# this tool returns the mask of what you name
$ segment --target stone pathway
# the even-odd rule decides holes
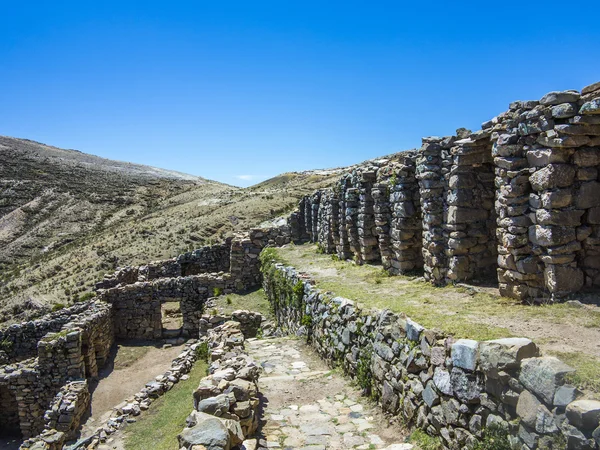
[[[260,340],[251,339],[247,341],[247,348],[250,354],[263,369],[259,382],[263,400],[262,446],[275,449],[323,450],[328,449],[372,449],[407,450],[413,447],[409,444],[398,444],[404,441],[404,436],[399,426],[388,426],[388,421],[375,409],[367,406],[360,394],[342,375],[327,368],[311,348],[299,339],[289,338]]]

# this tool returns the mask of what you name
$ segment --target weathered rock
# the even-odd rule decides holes
[[[477,365],[479,353],[479,344],[476,340],[460,339],[453,344],[451,352],[452,362],[454,366],[473,371]]]
[[[536,394],[547,404],[552,406],[555,393],[558,387],[563,384],[564,378],[567,374],[573,372],[574,370],[556,358],[552,357],[539,357],[522,360],[519,381],[529,390]]]
[[[494,378],[498,376],[498,372],[518,368],[523,359],[535,357],[539,355],[539,350],[535,344],[530,340],[525,338],[507,338],[496,340],[481,342],[479,346],[480,360],[480,368],[489,376]]]
[[[600,425],[600,401],[590,400],[578,400],[569,404],[566,409],[566,414],[569,421],[574,426],[587,430],[593,430]]]

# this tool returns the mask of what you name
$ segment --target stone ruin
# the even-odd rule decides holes
[[[300,211],[291,220],[293,238],[317,242],[324,252],[336,254],[340,259],[354,259],[358,264],[380,262],[391,273],[422,272],[426,279],[437,285],[460,281],[497,282],[502,295],[523,300],[544,302],[586,290],[599,290],[600,279],[600,82],[580,91],[550,92],[538,101],[519,101],[512,103],[507,111],[482,124],[482,129],[475,132],[459,129],[456,136],[423,138],[421,149],[401,153],[360,166],[341,177],[333,189],[318,191],[300,201]]]
[[[66,441],[76,438],[80,423],[88,409],[91,396],[87,381],[97,379],[99,369],[106,365],[114,339],[145,339],[154,340],[163,338],[161,305],[166,302],[179,302],[183,317],[182,338],[197,338],[201,332],[210,334],[213,327],[224,329],[223,319],[209,324],[203,315],[206,300],[217,292],[224,293],[241,292],[260,285],[261,279],[259,255],[263,247],[282,245],[291,242],[291,227],[287,223],[267,228],[255,228],[215,245],[207,246],[165,261],[157,261],[138,267],[121,268],[98,283],[95,298],[31,321],[12,325],[0,332],[0,434],[19,436],[25,439],[22,448],[52,450],[61,449]],[[132,412],[148,406],[153,399],[165,392],[190,369],[196,357],[196,347],[192,345],[173,363],[173,367],[158,386],[147,387],[137,395],[139,402],[131,407],[126,405],[118,411],[118,421],[112,419],[77,448],[92,448],[117,429]],[[237,310],[230,318],[247,334],[255,336],[263,316]]]
[[[238,313],[238,327],[203,318],[204,302],[216,292],[240,292],[259,285],[262,279],[258,257],[263,247],[307,240],[317,242],[323,251],[361,264],[379,262],[391,273],[422,272],[426,279],[437,285],[458,281],[497,281],[503,295],[525,300],[544,301],[600,286],[600,82],[580,91],[551,92],[538,101],[516,102],[476,132],[459,130],[456,136],[423,138],[422,148],[359,166],[339,180],[334,188],[305,197],[283,225],[254,230],[169,260],[120,269],[97,284],[97,298],[0,331],[0,434],[17,434],[26,439],[21,448],[56,450],[75,436],[91,399],[87,380],[94,379],[107,360],[114,339],[162,339],[161,305],[166,302],[179,301],[183,318],[182,337],[196,337],[202,332],[214,337],[217,330],[255,330],[258,317]],[[487,376],[485,367],[463,368],[451,345],[419,329],[415,339],[414,325],[404,327],[407,339],[418,343],[426,360],[411,359],[411,364],[426,364],[435,372],[444,365],[465,396]],[[196,357],[196,344],[190,344],[165,375],[139,392],[133,405],[126,405],[79,448],[92,448],[177,382],[190,369]],[[547,410],[568,393],[564,388],[558,401],[519,380],[527,389],[518,394],[499,392],[498,412],[520,410],[525,416],[521,442],[543,442],[548,432]],[[589,407],[569,400],[572,410],[566,413],[569,448],[579,448],[577,442],[589,442]],[[443,388],[426,390],[428,379],[410,386],[414,395],[429,395],[431,414],[440,412],[434,395]],[[401,349],[392,347],[392,357],[381,342],[379,359],[403,357]],[[445,349],[446,363],[438,364],[431,358],[440,346]],[[229,395],[229,410],[223,413],[237,415],[240,404]],[[231,361],[234,370],[243,370],[241,352]],[[463,433],[462,422],[446,427],[447,433]],[[240,433],[230,433],[230,440],[246,438],[251,426]],[[390,392],[379,372],[381,396]],[[353,337],[340,327],[341,343]],[[532,398],[521,401],[522,392],[532,393]],[[467,357],[471,343],[463,343]],[[398,378],[393,371],[383,377]],[[321,351],[329,351],[325,339]],[[227,389],[221,379],[217,387]]]

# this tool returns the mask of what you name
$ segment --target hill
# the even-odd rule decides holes
[[[117,267],[173,257],[178,254],[224,238],[235,231],[254,226],[293,209],[302,196],[333,183],[342,170],[296,172],[284,174],[246,189],[239,188],[193,176],[146,166],[109,160],[73,150],[65,150],[22,139],[0,137],[0,322],[14,322],[42,313],[57,304],[70,304],[89,293],[94,283]]]

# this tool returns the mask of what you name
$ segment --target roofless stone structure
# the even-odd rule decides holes
[[[302,200],[297,222],[301,228],[297,233],[321,245],[324,251],[337,254],[340,259],[354,258],[359,264],[380,261],[392,274],[422,270],[426,279],[437,285],[458,281],[496,279],[502,296],[539,301],[559,298],[582,290],[600,288],[600,106],[600,82],[580,91],[550,92],[538,101],[518,101],[511,104],[509,110],[482,124],[482,129],[476,132],[460,129],[455,136],[423,138],[421,149],[402,153],[362,166],[343,176],[332,190],[320,191]]]

